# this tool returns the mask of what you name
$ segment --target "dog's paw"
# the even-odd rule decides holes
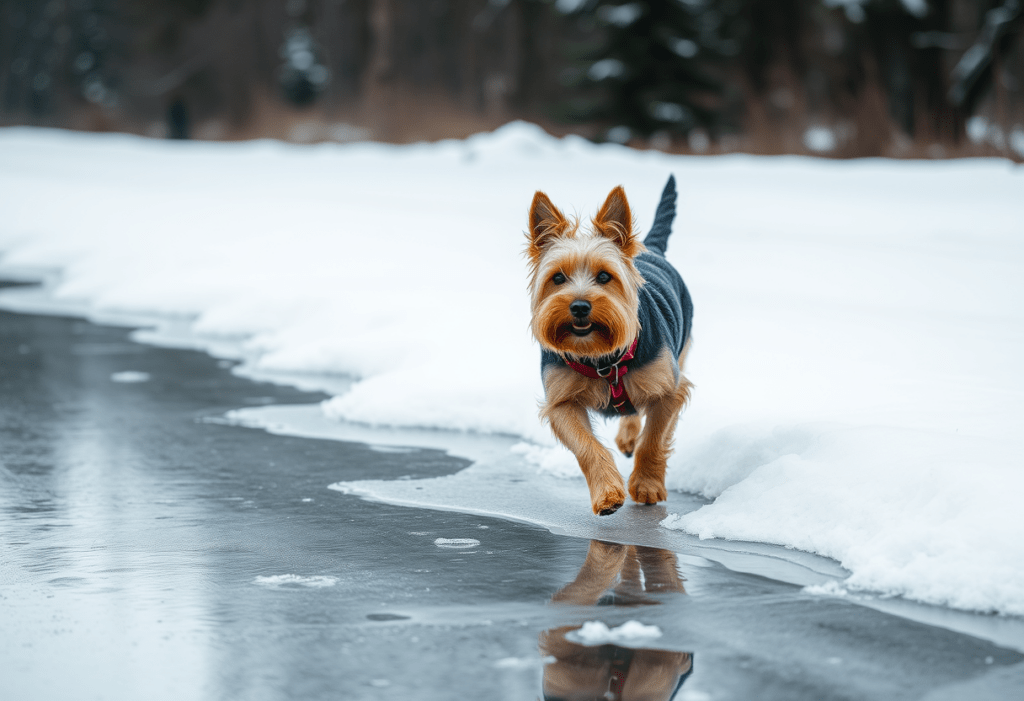
[[[648,477],[640,477],[634,472],[629,481],[629,494],[635,502],[642,504],[654,504],[658,502],[667,500],[667,491],[664,485],[664,481]]]
[[[638,416],[631,416],[629,417],[623,417],[620,421],[619,428],[615,440],[616,445],[622,454],[627,457],[631,457],[635,451],[641,428],[640,420]]]
[[[607,488],[592,501],[593,512],[598,515],[603,516],[607,516],[615,513],[618,509],[622,507],[625,501],[626,495],[622,488],[616,486]]]

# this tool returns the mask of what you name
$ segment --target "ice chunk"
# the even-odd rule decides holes
[[[570,638],[585,645],[591,646],[611,643],[627,646],[631,644],[641,643],[662,637],[662,632],[656,625],[645,625],[633,619],[615,628],[610,628],[602,622],[598,621],[585,622],[581,628],[569,634]]]
[[[824,596],[843,597],[848,596],[849,592],[838,582],[834,581],[830,581],[823,584],[817,585],[811,585],[803,587],[802,592],[817,596]]]
[[[460,549],[471,548],[480,545],[480,540],[469,538],[436,538],[433,543],[438,547],[445,548]]]
[[[137,371],[121,371],[112,374],[110,378],[112,382],[121,383],[141,383],[149,381],[150,377],[149,373]]]
[[[293,574],[282,574],[284,575],[258,576],[253,580],[254,584],[271,588],[290,587],[323,588],[335,586],[338,581],[338,577],[328,576],[304,576]]]

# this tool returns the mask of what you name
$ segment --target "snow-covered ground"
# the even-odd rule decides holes
[[[830,161],[801,158],[679,157],[546,136],[533,126],[515,124],[462,141],[410,146],[175,143],[25,129],[0,129],[0,273],[60,270],[53,295],[63,308],[176,317],[211,349],[236,340],[250,370],[355,376],[350,388],[323,405],[327,415],[340,420],[518,435],[517,455],[540,472],[580,480],[573,458],[555,445],[535,415],[540,388],[538,352],[529,335],[522,231],[533,190],[543,189],[563,208],[589,217],[614,185],[624,184],[643,229],[669,172],[680,182],[680,212],[667,254],[689,284],[697,308],[688,374],[696,385],[693,402],[681,421],[669,486],[714,498],[713,503],[662,523],[700,536],[783,544],[834,558],[853,573],[844,585],[965,609],[1024,615],[1024,460],[1024,170],[994,159],[948,162]]]

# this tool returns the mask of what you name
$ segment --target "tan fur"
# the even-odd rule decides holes
[[[535,336],[545,349],[580,357],[596,357],[623,350],[631,343],[639,331],[637,316],[639,301],[637,290],[643,280],[630,259],[623,257],[619,248],[609,239],[591,233],[573,231],[573,235],[547,240],[547,234],[541,233],[545,252],[535,263],[531,283],[531,297],[534,311],[531,328]],[[593,305],[592,320],[608,330],[582,338],[571,335],[565,327],[573,321],[568,308],[575,299],[584,299]],[[607,285],[599,285],[594,282],[596,274],[603,271],[613,276]],[[567,277],[567,283],[556,285],[551,281],[554,274],[559,272]]]
[[[615,584],[626,563],[627,556],[631,548],[635,553],[635,547],[595,540],[591,540],[585,560],[575,579],[553,595],[551,601],[555,603],[561,603],[584,606],[594,606],[602,595]]]
[[[547,401],[542,409],[542,416],[548,420],[556,437],[576,456],[589,488],[593,513],[601,515],[613,514],[625,501],[625,486],[610,453],[594,436],[587,406],[579,400],[608,394],[607,384],[603,388],[594,381],[577,374],[569,368],[564,369],[583,380],[588,384],[579,384],[564,373],[562,367],[546,372],[546,386],[552,387],[556,393],[572,398],[557,402]]]
[[[585,561],[575,579],[557,592],[552,598],[552,602],[586,606],[595,605],[605,591],[614,586],[616,593],[629,595],[628,599],[637,603],[654,603],[643,599],[642,593],[660,591],[685,593],[684,580],[678,570],[676,554],[669,550],[644,546],[626,545],[595,540],[591,540]]]
[[[542,347],[569,359],[594,358],[623,352],[641,332],[638,321],[639,287],[644,283],[632,259],[645,249],[636,236],[631,212],[622,187],[614,188],[586,231],[581,231],[576,222],[566,219],[543,192],[536,193],[531,208],[528,253],[531,271],[530,286],[532,312],[531,331]],[[629,481],[629,495],[638,503],[650,504],[667,499],[664,477],[675,425],[693,387],[682,373],[689,342],[676,363],[667,347],[655,361],[631,371],[622,378],[632,403],[643,416],[623,417],[615,442],[625,455],[635,454],[634,469]],[[575,455],[589,487],[593,512],[602,515],[613,513],[625,502],[625,486],[610,452],[594,436],[588,410],[598,410],[608,405],[610,390],[607,381],[587,378],[567,366],[550,368],[544,373],[545,399],[540,416],[549,422],[556,437]],[[573,317],[569,307],[576,300],[590,303],[589,322],[594,329],[584,337],[572,334]],[[601,284],[597,278],[602,271],[612,278]],[[554,278],[558,273],[566,279],[559,282]]]
[[[552,597],[552,603],[585,606],[594,606],[606,591],[613,588],[617,597],[625,600],[625,604],[658,604],[658,600],[646,596],[651,593],[670,592],[685,594],[684,581],[679,572],[675,554],[670,551],[642,546],[622,545],[592,540],[584,563],[574,581],[564,587]],[[603,698],[608,688],[611,672],[606,652],[601,646],[584,646],[569,640],[565,636],[576,626],[562,626],[542,633],[539,642],[541,654],[555,659],[544,667],[543,684],[545,694],[559,698]],[[680,675],[689,671],[692,661],[689,653],[638,648],[633,654],[622,699],[667,700],[674,690]]]
[[[635,234],[635,223],[622,186],[618,186],[611,191],[604,204],[592,221],[593,227],[596,232],[612,240],[620,247],[627,258],[632,258],[639,254],[643,248]]]
[[[634,468],[629,480],[629,494],[636,502],[650,504],[667,499],[667,493],[664,483],[667,460],[671,452],[674,432],[680,412],[689,399],[692,385],[680,371],[678,380],[668,393],[649,395],[643,405],[646,422],[636,449]],[[689,340],[677,360],[682,370],[690,345]],[[645,389],[650,386],[657,390],[664,389],[664,383],[643,383]],[[664,356],[647,367],[644,371],[664,361]],[[633,396],[627,384],[627,391]]]
[[[619,428],[616,437],[616,444],[620,451],[627,457],[631,457],[635,451],[636,443],[642,428],[642,421],[640,415],[633,415],[620,418],[619,423]]]

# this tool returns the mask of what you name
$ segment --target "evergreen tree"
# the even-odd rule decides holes
[[[623,142],[634,137],[648,138],[659,133],[674,136],[686,135],[697,126],[715,131],[722,114],[717,104],[722,85],[708,69],[722,53],[722,43],[716,34],[720,17],[709,2],[706,6],[701,0],[648,0],[632,2],[609,0],[585,0],[572,11],[589,31],[590,43],[579,52],[583,65],[577,83],[579,97],[568,116],[574,120],[601,124],[605,140]]]

